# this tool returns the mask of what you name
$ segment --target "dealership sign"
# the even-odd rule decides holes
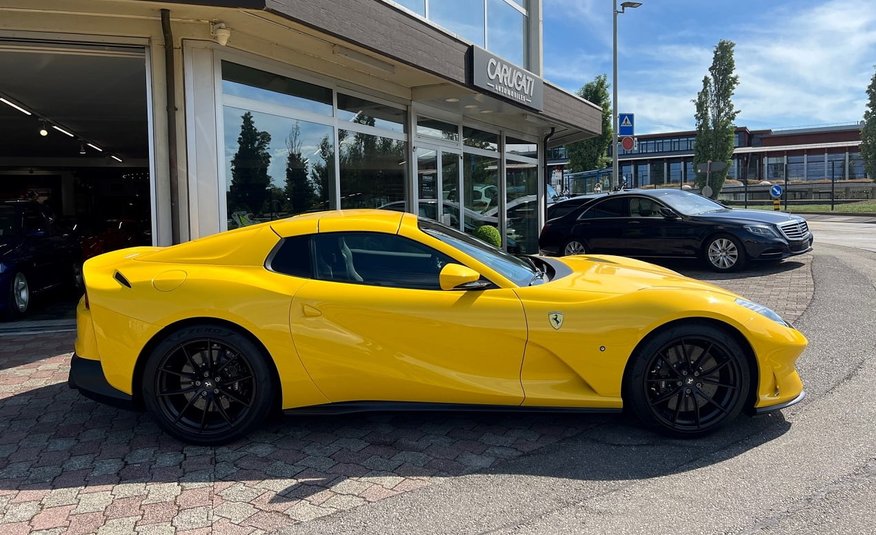
[[[477,87],[491,92],[540,111],[543,107],[543,80],[534,74],[510,63],[476,46],[472,46],[472,84]]]

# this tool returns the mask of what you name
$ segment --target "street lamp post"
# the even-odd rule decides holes
[[[611,190],[616,189],[619,183],[618,142],[618,85],[617,62],[618,56],[617,37],[618,33],[617,28],[617,15],[625,12],[625,8],[637,8],[643,4],[641,2],[629,1],[622,2],[620,11],[617,8],[617,0],[613,0],[613,92],[612,109],[613,107],[612,163]]]

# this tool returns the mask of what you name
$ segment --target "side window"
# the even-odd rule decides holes
[[[329,233],[316,235],[314,240],[316,257],[316,274],[318,279],[350,282],[378,286],[418,289],[440,289],[439,272],[444,265],[453,261],[450,257],[410,239],[392,234],[361,232]]]
[[[634,217],[660,217],[659,206],[656,202],[647,198],[635,197],[630,200],[630,214]]]
[[[581,215],[580,219],[607,218],[624,217],[628,217],[630,213],[629,204],[629,199],[625,198],[609,198],[594,205]]]
[[[268,260],[268,268],[276,272],[288,275],[305,278],[313,278],[313,272],[310,247],[310,236],[297,236],[295,237],[285,238],[274,251],[272,255]]]
[[[28,207],[24,210],[23,225],[26,232],[41,231],[47,231],[47,223],[40,212],[36,208]]]

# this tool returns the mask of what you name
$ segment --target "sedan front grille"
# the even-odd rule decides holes
[[[809,235],[808,223],[804,220],[796,221],[780,224],[779,228],[784,236],[789,240],[794,241],[798,241],[807,238]]]

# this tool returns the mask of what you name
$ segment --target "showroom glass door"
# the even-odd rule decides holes
[[[420,146],[417,150],[417,189],[418,207],[416,211],[418,215],[436,220],[455,228],[460,228],[460,205],[458,200],[459,184],[459,154],[438,147]]]

